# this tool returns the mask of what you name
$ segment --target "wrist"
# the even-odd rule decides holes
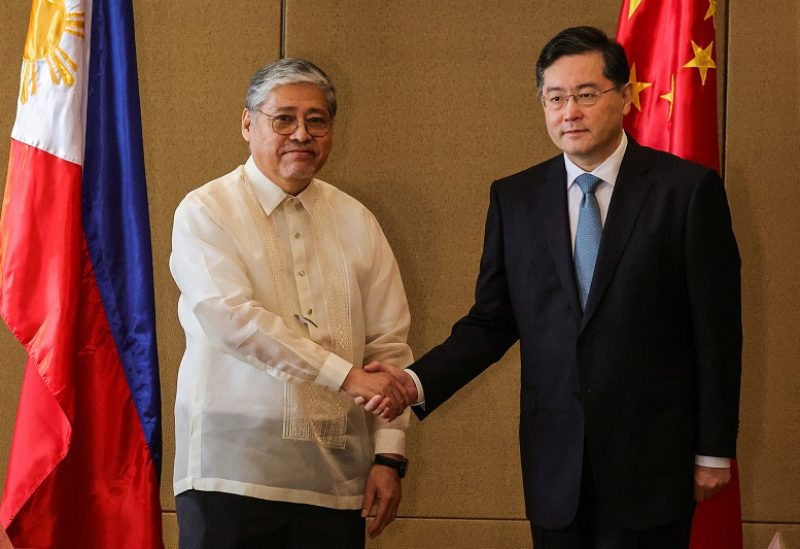
[[[408,460],[400,454],[376,454],[373,465],[377,465],[391,468],[395,470],[401,479],[405,477],[408,467]]]
[[[352,366],[344,378],[341,384],[341,390],[346,393],[352,396],[357,396],[355,388],[358,383],[358,377],[361,372],[361,369],[354,366]]]

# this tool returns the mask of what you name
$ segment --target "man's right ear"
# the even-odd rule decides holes
[[[242,135],[245,141],[249,142],[250,134],[250,127],[251,123],[250,112],[248,108],[244,108],[242,115],[242,120],[241,129]]]

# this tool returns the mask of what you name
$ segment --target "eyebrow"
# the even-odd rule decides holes
[[[276,113],[277,112],[292,113],[296,113],[298,110],[298,108],[293,106],[286,106],[280,107],[280,106],[275,108]],[[307,111],[307,114],[321,114],[328,115],[328,111],[326,109],[316,108],[312,108]]]
[[[586,88],[599,88],[599,84],[592,82],[588,83],[582,83],[572,89],[578,90]],[[559,86],[552,86],[550,87],[545,87],[543,91],[548,92],[554,91],[559,92],[567,91],[566,88]]]

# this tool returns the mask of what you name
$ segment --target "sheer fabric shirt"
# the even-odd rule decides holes
[[[232,172],[193,191],[180,203],[175,215],[170,269],[180,291],[178,315],[186,337],[186,350],[179,368],[175,409],[176,443],[174,494],[190,489],[221,491],[261,498],[353,510],[361,506],[365,480],[375,453],[403,453],[409,412],[390,422],[366,413],[339,389],[350,369],[378,359],[403,368],[413,361],[406,339],[411,318],[396,260],[376,219],[362,204],[331,185],[316,179],[296,197],[286,194],[259,171],[252,158]]]

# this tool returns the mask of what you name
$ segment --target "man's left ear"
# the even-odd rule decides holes
[[[623,114],[627,115],[631,108],[632,104],[632,86],[630,82],[625,84],[622,90],[622,96],[624,104],[623,110]]]

